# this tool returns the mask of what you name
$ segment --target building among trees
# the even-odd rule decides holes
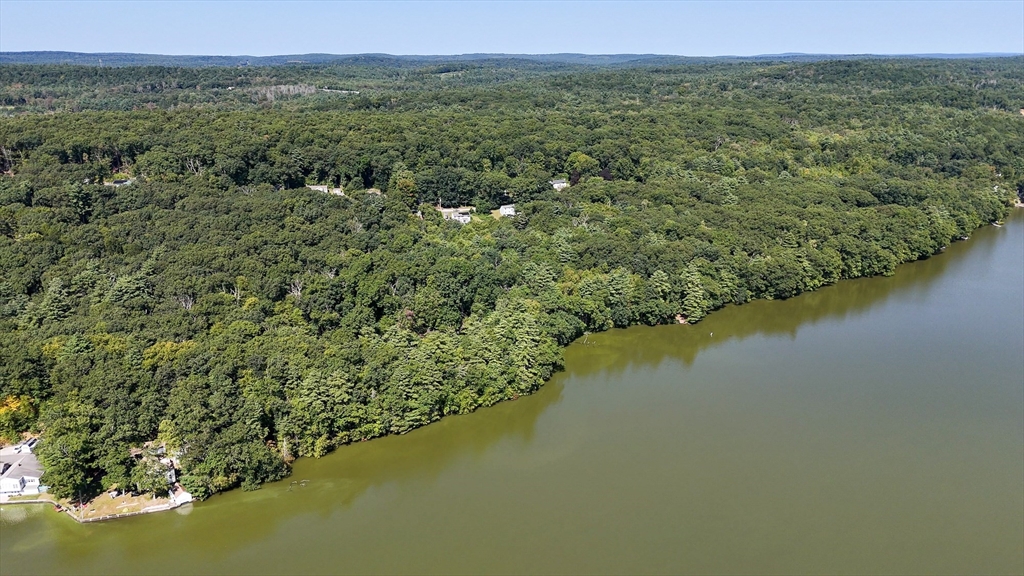
[[[569,183],[564,179],[557,179],[549,181],[549,182],[555,190],[560,191],[568,187]]]
[[[469,206],[462,206],[454,208],[441,208],[440,206],[437,208],[440,212],[445,220],[453,220],[462,224],[468,224],[471,220],[471,213],[475,211],[475,207]]]
[[[39,439],[32,439],[24,443],[0,449],[0,496],[34,495],[41,493],[40,480],[43,474],[43,469],[36,456],[32,452]]]

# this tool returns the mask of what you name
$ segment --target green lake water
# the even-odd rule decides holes
[[[533,396],[439,422],[409,434],[347,446],[322,459],[297,461],[291,478],[254,492],[232,492],[180,510],[100,524],[81,525],[45,506],[4,506],[0,514],[0,571],[4,574],[83,573],[97,574],[438,573],[1024,573],[1024,210],[1017,210],[1004,228],[987,227],[937,257],[900,267],[895,277],[850,281],[785,301],[761,302],[720,310],[696,326],[639,327],[593,335],[566,350],[566,369]]]

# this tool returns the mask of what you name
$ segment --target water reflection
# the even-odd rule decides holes
[[[104,556],[114,555],[132,562],[146,563],[152,560],[151,547],[171,541],[210,562],[220,562],[255,542],[272,542],[283,525],[306,517],[328,526],[330,519],[351,506],[363,493],[387,485],[431,481],[460,460],[474,461],[500,441],[530,444],[538,417],[562,398],[562,377],[557,376],[538,393],[462,416],[451,417],[401,436],[387,437],[343,447],[322,459],[299,459],[290,477],[252,492],[232,491],[195,505],[188,515],[158,514],[125,519],[114,522],[78,526],[61,514],[40,514],[36,521],[48,524],[63,524],[74,529],[58,529],[50,533],[66,560],[68,551],[73,551],[76,565],[101,564]],[[36,547],[20,547],[19,552],[34,554],[44,553]]]
[[[566,350],[566,369],[569,376],[582,377],[598,373],[618,374],[639,366],[656,366],[667,359],[679,360],[689,367],[701,352],[732,340],[758,336],[787,335],[794,338],[801,327],[823,322],[837,322],[864,314],[895,299],[923,300],[934,288],[936,281],[968,263],[991,259],[1001,233],[1012,231],[987,226],[979,230],[969,242],[957,242],[940,255],[900,266],[895,276],[849,280],[786,300],[772,301],[756,301],[740,306],[731,305],[715,312],[698,324],[690,326],[633,327],[628,329],[589,335],[584,344],[582,339]],[[1017,210],[1007,225],[1019,227],[1024,221],[1024,210]],[[657,331],[657,337],[651,337],[651,331]]]

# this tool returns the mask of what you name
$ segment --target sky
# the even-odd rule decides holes
[[[468,53],[649,53],[696,56],[778,54],[789,52],[843,54],[979,53],[984,52],[1024,53],[1024,0],[975,1],[820,1],[572,1],[297,1],[60,1],[0,0],[0,51],[56,51],[255,56],[313,53],[463,54]]]

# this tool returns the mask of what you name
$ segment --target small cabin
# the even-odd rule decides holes
[[[560,191],[568,187],[569,183],[564,179],[557,179],[549,181],[549,182],[556,191]]]
[[[513,217],[516,215],[515,204],[510,204],[508,205],[503,205],[499,207],[499,215],[502,217]]]

